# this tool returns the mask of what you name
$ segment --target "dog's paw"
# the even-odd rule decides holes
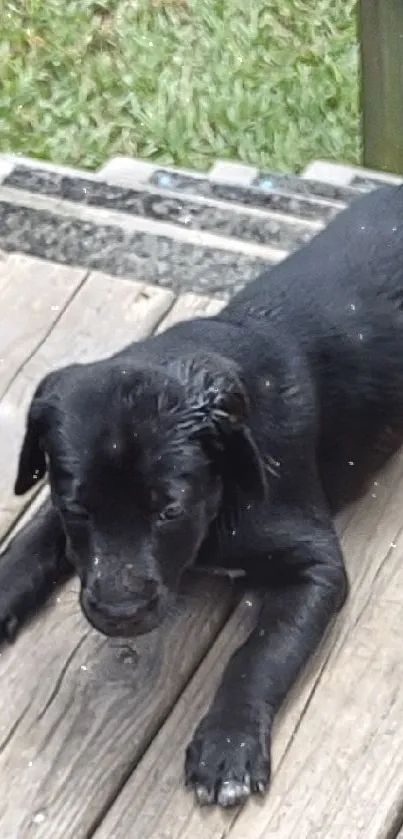
[[[17,635],[19,630],[31,613],[36,599],[36,593],[39,583],[38,579],[21,565],[11,563],[7,552],[0,557],[0,645],[13,642]]]
[[[10,643],[14,641],[18,633],[20,627],[24,621],[24,606],[26,598],[26,592],[23,590],[20,591],[16,590],[12,591],[8,590],[0,591],[0,645],[8,642]],[[1,585],[1,574],[0,576],[0,587]]]
[[[185,768],[186,785],[194,789],[198,804],[218,804],[224,807],[239,805],[254,793],[264,793],[268,785],[270,773],[270,758],[268,744],[269,732],[264,736],[258,731],[258,726],[250,723],[240,728],[231,728],[224,719],[220,722],[216,715],[212,715],[210,722],[209,715],[203,720],[187,750]]]

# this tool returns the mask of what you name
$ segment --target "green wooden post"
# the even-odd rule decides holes
[[[359,0],[359,34],[361,50],[361,97],[364,165],[370,168],[403,174],[403,0]]]

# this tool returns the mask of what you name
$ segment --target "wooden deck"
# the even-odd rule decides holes
[[[298,685],[278,721],[274,743],[274,768],[271,792],[263,803],[253,802],[240,811],[200,810],[182,786],[183,749],[208,703],[228,657],[246,633],[254,612],[254,603],[248,595],[231,616],[229,589],[225,580],[197,579],[178,615],[163,630],[135,642],[108,640],[91,630],[80,614],[74,583],[66,587],[52,605],[0,657],[0,839],[225,839],[391,839],[399,835],[403,819],[403,459],[400,454],[374,483],[371,493],[339,522],[352,585],[350,600]],[[171,291],[27,258],[3,255],[0,260],[0,438],[2,467],[0,474],[0,535],[3,540],[23,513],[26,501],[11,494],[26,408],[37,380],[51,368],[69,361],[99,357],[174,320],[219,309],[219,301],[188,294],[176,299]]]

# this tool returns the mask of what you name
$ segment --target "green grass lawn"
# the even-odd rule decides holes
[[[359,153],[355,0],[0,0],[0,149],[87,167],[96,167],[113,155],[124,154],[205,169],[216,157],[238,159],[266,168],[297,170],[315,156],[357,162]]]

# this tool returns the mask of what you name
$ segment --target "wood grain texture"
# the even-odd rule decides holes
[[[3,458],[2,469],[0,473],[0,538],[5,535],[15,518],[28,503],[29,497],[13,498],[12,491],[19,449],[22,439],[26,411],[36,385],[49,370],[73,361],[88,361],[108,355],[128,342],[142,338],[155,328],[173,303],[175,296],[169,291],[93,272],[77,291],[69,306],[62,313],[50,334],[45,337],[52,325],[50,317],[41,334],[42,338],[37,349],[32,345],[33,356],[24,355],[17,374],[0,401],[0,420],[2,432],[1,449],[8,456]],[[58,275],[59,266],[52,266],[54,274],[48,274],[48,284],[62,285]],[[45,285],[44,295],[48,309],[50,294]],[[62,307],[61,298],[54,293],[53,300],[59,299],[58,307]],[[69,275],[62,269],[62,281]],[[29,285],[27,276],[24,281]]]
[[[224,306],[225,302],[216,298],[210,298],[207,296],[190,293],[186,293],[177,298],[172,308],[164,320],[160,325],[158,331],[162,331],[179,322],[190,319],[196,316],[212,316],[218,313]]]
[[[343,540],[346,553],[349,557],[354,587],[349,606],[338,620],[327,654],[327,661],[319,682],[313,688],[294,736],[289,739],[273,782],[267,807],[263,810],[253,807],[241,814],[230,834],[231,839],[261,839],[269,837],[308,839],[391,839],[403,801],[403,755],[401,734],[403,661],[400,633],[403,616],[403,462],[400,454],[373,489],[347,528]],[[247,822],[253,820],[253,835]]]
[[[256,615],[256,603],[251,595],[247,595],[228,621],[194,677],[178,701],[172,713],[157,735],[95,834],[94,839],[177,839],[185,836],[200,839],[222,838],[232,815],[219,809],[199,808],[194,803],[193,795],[184,789],[184,762],[185,750],[195,727],[205,713],[231,654],[247,636],[253,625]]]
[[[230,653],[245,635],[241,605],[224,630],[95,834],[95,839],[208,839],[266,839],[271,836],[285,839],[388,839],[395,834],[388,833],[403,803],[403,752],[400,731],[403,709],[403,659],[400,636],[403,616],[403,536],[403,462],[401,453],[374,482],[371,492],[352,509],[339,525],[352,587],[349,601],[295,687],[277,720],[273,746],[273,778],[271,792],[263,803],[250,803],[241,810],[229,812],[197,808],[191,795],[183,789],[183,752],[196,724],[206,710]]]
[[[1,694],[0,699],[0,835],[6,839],[17,839],[31,835],[45,839],[83,839],[96,824],[152,738],[227,617],[230,603],[229,587],[224,580],[196,580],[164,628],[135,642],[106,640],[90,629],[79,613],[76,584],[72,584],[59,595],[58,601],[33,623],[12,648],[2,652],[0,663]]]
[[[60,316],[67,304],[86,276],[87,271],[58,265],[23,256],[15,255],[0,261],[0,397],[5,393],[21,367],[39,346]]]
[[[232,606],[232,590],[227,580],[198,575],[189,581],[173,612],[161,630],[134,642],[105,639],[90,628],[80,613],[77,600],[77,583],[73,580],[18,639],[15,645],[2,651],[0,657],[0,834],[3,839],[83,839],[90,834],[138,761],[226,620]],[[41,356],[33,359],[17,394],[22,405],[33,380],[44,367],[58,364],[71,357],[90,358],[110,351],[131,337],[139,337],[159,322],[162,310],[171,300],[170,293],[138,288],[133,284],[114,280],[110,288],[108,278],[92,277],[74,301],[41,349]]]

